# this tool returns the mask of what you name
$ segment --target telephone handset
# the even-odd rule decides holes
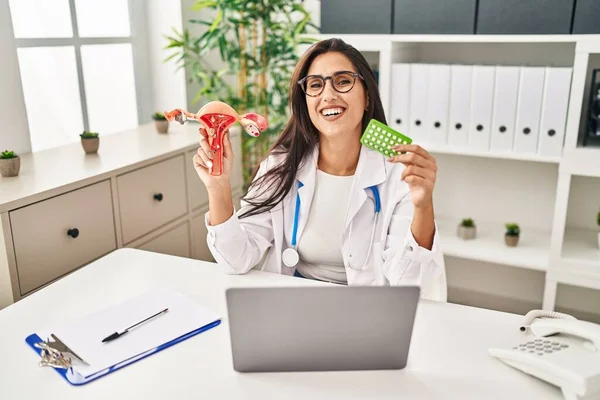
[[[600,400],[600,325],[585,321],[579,320],[567,314],[538,310],[531,310],[525,317],[524,325],[520,327],[521,331],[528,333],[522,342],[511,348],[490,348],[488,353],[515,368],[561,388],[565,400]]]

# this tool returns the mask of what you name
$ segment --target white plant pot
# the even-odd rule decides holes
[[[471,240],[476,238],[476,228],[475,226],[471,227],[467,227],[459,225],[457,231],[457,236],[462,239],[465,240]]]
[[[599,250],[600,248],[600,232],[597,233],[598,244]]]

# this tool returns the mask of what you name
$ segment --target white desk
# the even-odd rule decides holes
[[[235,372],[232,367],[224,288],[234,286],[253,286],[316,285],[324,283],[254,271],[242,276],[225,276],[215,264],[130,249],[119,249],[32,295],[0,311],[0,399],[16,399],[188,399],[210,398],[243,399],[371,399],[375,398],[446,399],[563,399],[556,388],[512,369],[487,354],[488,347],[513,345],[522,341],[518,328],[521,316],[443,303],[422,302],[419,306],[408,366],[405,370],[308,373],[274,373],[244,374]],[[221,325],[102,378],[80,387],[71,386],[50,367],[38,367],[39,356],[23,341],[27,335],[43,327],[76,317],[163,285],[168,285],[222,314],[224,320]]]

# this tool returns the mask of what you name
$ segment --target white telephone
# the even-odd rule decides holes
[[[529,329],[531,333],[526,336],[522,342],[509,349],[499,348],[489,348],[489,353],[507,364],[524,372],[561,388],[565,400],[572,400],[583,399],[587,400],[596,399],[600,400],[600,325],[589,322],[578,320],[571,316],[562,313],[538,310],[531,310],[525,317],[525,323],[520,328],[524,333]]]

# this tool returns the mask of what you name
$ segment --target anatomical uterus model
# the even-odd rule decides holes
[[[189,119],[194,119],[202,124],[207,133],[207,139],[211,149],[215,156],[212,161],[211,175],[217,176],[222,174],[223,170],[223,138],[225,133],[233,123],[238,122],[242,125],[247,133],[254,137],[258,137],[260,133],[267,129],[268,124],[265,118],[255,113],[247,113],[243,115],[239,115],[232,107],[225,103],[220,101],[212,101],[203,106],[196,114],[194,114],[182,109],[176,109],[164,113],[168,121],[176,121],[183,125]]]

